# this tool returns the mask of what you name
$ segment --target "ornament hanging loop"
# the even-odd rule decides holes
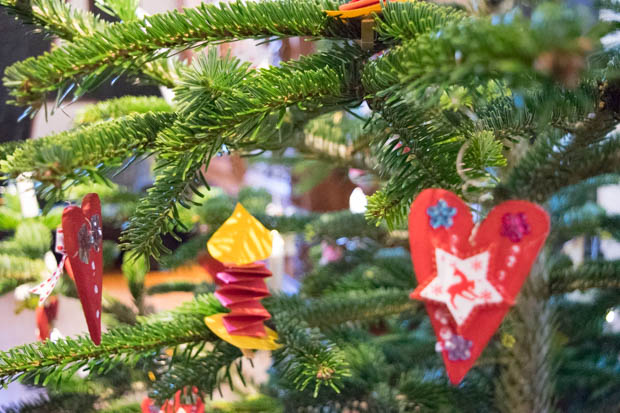
[[[466,174],[472,170],[469,168],[464,168],[464,156],[471,142],[465,141],[459,150],[456,160],[456,172],[463,181],[462,192],[464,197],[471,202],[481,204],[490,200],[492,196],[489,191],[492,187],[489,183],[489,179],[483,178],[472,179]],[[468,190],[472,187],[486,190],[474,198],[468,194]]]
[[[488,183],[488,179],[482,178],[473,179],[467,176],[467,172],[471,171],[470,167],[465,169],[463,160],[466,152],[470,145],[470,141],[465,141],[459,150],[456,161],[456,172],[463,181],[462,190],[463,197],[471,203],[478,204],[480,205],[492,199],[492,196],[488,190],[490,187]],[[475,239],[480,223],[479,221],[475,225],[470,234],[469,241],[471,245],[475,245]],[[479,195],[475,194],[469,194],[468,190],[473,187],[482,190]]]

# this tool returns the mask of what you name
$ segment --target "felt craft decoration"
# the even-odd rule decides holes
[[[504,202],[493,209],[479,226],[475,227],[468,206],[454,193],[440,189],[426,189],[416,198],[412,205],[409,217],[409,228],[411,253],[418,285],[410,297],[424,302],[438,340],[437,350],[441,352],[450,381],[456,385],[461,381],[483,350],[515,300],[549,232],[550,223],[548,214],[536,204],[518,200]]]
[[[74,279],[91,338],[96,345],[100,343],[101,335],[102,272],[103,268],[101,212],[101,204],[98,195],[94,193],[89,193],[84,197],[81,207],[71,206],[64,209],[62,217],[62,226],[64,234],[65,251],[68,258],[65,264],[68,274]]]
[[[98,195],[94,193],[89,193],[83,199],[81,207],[71,206],[64,208],[62,216],[62,225],[57,229],[56,246],[56,251],[63,254],[61,261],[57,269],[48,279],[30,291],[40,295],[39,304],[41,306],[54,288],[61,274],[64,267],[69,275],[75,282],[91,339],[96,345],[100,345],[101,335],[102,272],[103,267],[101,205]]]
[[[201,257],[200,262],[214,279],[217,286],[215,296],[225,308],[231,309],[229,313],[205,317],[205,324],[222,339],[242,349],[257,349],[272,350],[279,346],[274,342],[278,334],[264,326],[263,322],[271,317],[259,301],[270,294],[264,280],[272,274],[262,263],[255,262],[266,258],[271,254],[272,234],[259,221],[246,211],[241,204],[237,204],[233,213],[213,235],[207,244],[208,253]]]
[[[326,10],[325,13],[332,17],[338,17],[344,19],[369,16],[373,13],[380,13],[382,9],[382,3],[387,3],[387,1],[409,1],[407,0],[353,0],[340,6],[339,5],[339,10]]]

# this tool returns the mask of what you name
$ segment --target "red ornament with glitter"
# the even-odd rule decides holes
[[[454,193],[440,189],[427,189],[420,194],[412,204],[409,220],[410,245],[418,286],[412,294],[412,298],[424,301],[438,340],[437,349],[442,355],[451,382],[456,385],[461,381],[480,355],[515,300],[549,232],[549,218],[547,213],[536,204],[518,200],[504,202],[493,209],[479,226],[474,226],[469,207]]]
[[[95,344],[99,345],[101,338],[102,271],[103,267],[102,236],[101,205],[98,195],[94,193],[88,193],[83,199],[81,207],[71,206],[64,208],[62,216],[62,226],[57,229],[56,244],[56,252],[63,255],[56,271],[42,283],[33,288],[31,292],[39,295],[39,306],[43,306],[46,299],[51,293],[65,267],[68,274],[74,280],[82,306],[90,336]]]
[[[64,209],[62,217],[62,225],[67,259],[65,267],[69,275],[74,279],[85,316],[90,336],[94,343],[98,345],[101,339],[102,272],[103,268],[101,214],[101,204],[98,195],[93,192],[85,196],[82,202],[81,208],[76,206],[70,206]]]

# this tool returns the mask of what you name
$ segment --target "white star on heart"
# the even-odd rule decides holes
[[[503,301],[503,297],[489,281],[487,277],[490,255],[489,251],[485,251],[467,258],[462,259],[436,247],[435,252],[437,275],[420,293],[420,297],[445,304],[459,327],[463,324],[473,310],[475,306],[484,304],[499,303]]]

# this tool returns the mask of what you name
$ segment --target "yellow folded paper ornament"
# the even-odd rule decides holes
[[[232,214],[213,235],[207,243],[208,253],[215,259],[224,264],[239,266],[248,264],[268,258],[272,251],[272,233],[266,228],[238,202]],[[276,343],[278,337],[277,333],[265,326],[266,337],[258,337],[230,334],[223,323],[223,319],[227,314],[221,313],[205,317],[204,321],[207,327],[221,339],[243,350],[274,350],[282,346]]]
[[[226,314],[220,313],[210,316],[206,316],[204,320],[208,328],[221,339],[243,350],[275,350],[282,346],[275,341],[278,339],[278,334],[273,330],[265,326],[265,330],[267,334],[265,337],[255,337],[235,335],[229,334],[223,323],[223,318]]]
[[[209,253],[212,257],[225,264],[244,265],[265,259],[271,255],[272,247],[272,233],[266,228],[255,218],[238,202],[233,213],[213,235],[207,243],[207,248]]]

